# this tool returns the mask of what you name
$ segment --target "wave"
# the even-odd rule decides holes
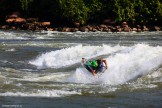
[[[80,92],[74,91],[60,90],[38,90],[34,92],[33,91],[31,92],[12,92],[0,93],[0,96],[15,96],[18,97],[16,96],[25,97],[62,97],[77,94],[82,94]]]
[[[89,59],[93,58],[102,57],[108,61],[109,66],[108,70],[98,78],[93,78],[93,77],[88,71],[81,67],[77,68],[73,75],[69,78],[66,80],[68,81],[76,83],[93,83],[116,84],[122,84],[128,82],[128,81],[136,79],[142,76],[144,76],[161,67],[162,65],[162,47],[160,46],[155,46],[157,47],[146,45],[148,44],[136,44],[138,45],[130,46],[119,46],[121,45],[113,46],[106,45],[98,46],[83,46],[81,45],[77,46],[49,52],[42,54],[35,59],[30,61],[29,62],[29,63],[38,67],[39,68],[58,68],[69,67],[77,63],[80,63],[82,57]]]
[[[88,59],[98,56],[107,54],[107,55],[115,52],[119,50],[124,48],[125,47],[115,46],[114,48],[106,45],[100,46],[85,46],[79,45],[77,46],[68,48],[60,49],[62,50],[53,51],[45,53],[42,54],[35,59],[28,62],[31,64],[37,66],[37,67],[42,69],[43,68],[58,68],[67,67],[69,66],[80,62],[82,57],[84,57]]]

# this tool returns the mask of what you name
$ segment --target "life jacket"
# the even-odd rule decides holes
[[[92,60],[94,61],[88,61],[84,64],[87,66],[90,66],[91,68],[96,69],[98,68],[98,64],[96,60]]]
[[[91,63],[93,68],[97,68],[98,66],[98,64],[96,60],[93,60]]]

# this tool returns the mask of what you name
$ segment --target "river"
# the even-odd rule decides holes
[[[19,108],[161,108],[162,106],[162,32],[143,32],[137,33],[133,32],[127,33],[121,33],[87,32],[79,32],[73,33],[44,31],[40,32],[22,31],[2,31],[0,33],[0,104],[2,108],[14,107]],[[87,59],[98,58],[105,58],[108,62],[108,68],[102,75],[92,76],[81,64],[81,58],[83,57]]]

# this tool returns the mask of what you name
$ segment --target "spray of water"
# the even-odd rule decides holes
[[[93,58],[104,55],[108,55],[103,57],[108,61],[109,68],[100,76],[93,77],[86,69],[80,66],[80,67],[76,69],[76,71],[66,80],[68,81],[76,83],[96,83],[113,84],[111,85],[118,84],[122,84],[131,80],[133,80],[150,73],[152,70],[157,69],[162,65],[162,47],[158,46],[155,47],[144,44],[136,44],[138,45],[130,46],[119,46],[121,45],[113,46],[106,45],[98,46],[83,46],[81,45],[77,46],[49,52],[43,54],[37,57],[36,59],[29,61],[29,63],[35,65],[39,68],[60,68],[72,66],[73,64],[80,63],[82,57],[84,57],[88,59]]]

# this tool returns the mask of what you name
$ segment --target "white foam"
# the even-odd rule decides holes
[[[67,79],[68,82],[82,83],[92,83],[96,82],[96,78],[92,76],[93,75],[84,68],[77,68],[76,71],[73,76]]]
[[[11,32],[6,32],[0,31],[0,39],[6,39],[4,40],[12,39],[23,40],[27,40],[31,38],[25,36],[30,36],[26,33],[22,33],[24,32],[19,33],[17,32],[18,33],[14,32],[9,31]]]
[[[130,52],[126,54],[117,54],[113,57],[110,57],[109,60],[110,67],[108,71],[103,77],[104,80],[103,81],[104,83],[115,84],[119,84],[124,83],[130,80],[132,80],[144,75],[149,74],[153,69],[157,69],[161,64],[162,66],[162,47],[153,47],[146,45],[138,44],[140,45],[136,45],[134,49]]]
[[[82,57],[84,57],[88,59],[89,58],[90,58],[105,54],[110,54],[120,49],[125,48],[123,47],[116,46],[113,48],[111,47],[106,45],[100,46],[86,46],[78,45],[78,46],[67,48],[55,51],[53,51],[42,54],[35,59],[28,62],[31,64],[35,65],[39,68],[59,68],[75,64],[75,63],[79,63],[80,62]]]
[[[12,92],[0,93],[0,96],[9,96],[24,97],[62,97],[76,94],[80,95],[81,93],[76,91],[72,91],[60,90],[38,90],[35,92]]]
[[[21,79],[18,80],[25,81],[40,82],[54,81],[57,82],[63,82],[69,75],[69,73],[64,73],[58,72],[60,73],[55,73],[43,75],[39,76],[41,75],[30,73],[32,74],[28,74],[28,76],[25,76]]]
[[[97,57],[97,56],[106,54],[110,56],[104,59],[108,60],[109,67],[103,75],[98,78],[94,78],[86,69],[82,68],[77,68],[73,75],[69,78],[68,77],[67,81],[77,83],[86,83],[113,84],[111,85],[118,84],[122,84],[127,82],[128,81],[133,80],[150,73],[152,70],[157,69],[162,65],[162,48],[161,46],[157,46],[155,47],[144,44],[136,44],[138,45],[130,46],[118,46],[120,45],[114,46],[110,46],[106,45],[100,46],[83,46],[81,45],[73,47],[63,49],[55,51],[48,52],[39,56],[35,59],[28,62],[34,65],[35,65],[39,68],[61,68],[70,66],[76,63],[80,63],[82,57],[89,58]]]
[[[5,51],[9,52],[13,52],[17,50],[14,48],[10,48],[12,49],[6,49]]]
[[[114,85],[117,84],[122,84],[128,82],[126,81],[134,80],[142,76],[149,74],[152,70],[157,69],[162,65],[162,47],[154,47],[142,44],[137,44],[139,45],[136,45],[131,48],[127,48],[127,51],[121,52],[107,58],[106,58],[109,62],[109,68],[102,76],[97,79],[95,79],[95,82],[94,81],[94,79],[91,78],[94,77],[86,74],[87,71],[84,70],[80,68],[77,69],[74,75],[71,79],[73,79],[73,81],[79,83],[101,83]]]

